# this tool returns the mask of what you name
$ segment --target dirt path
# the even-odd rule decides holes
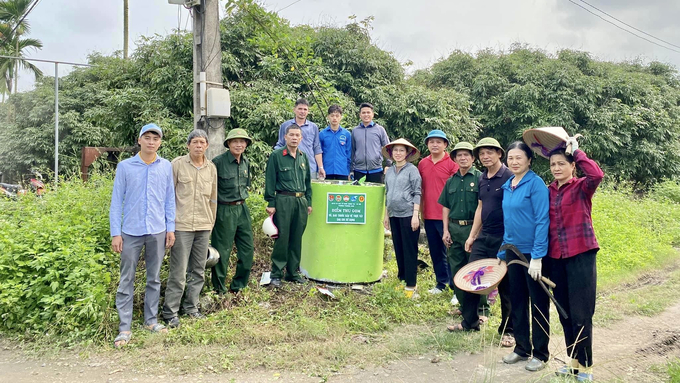
[[[594,355],[597,363],[595,373],[598,381],[650,382],[663,382],[659,375],[650,370],[650,366],[665,363],[672,358],[680,357],[680,301],[671,306],[660,315],[653,317],[630,317],[618,322],[609,328],[595,328]],[[256,370],[245,373],[223,374],[159,375],[117,366],[115,360],[95,356],[85,360],[74,356],[26,360],[22,353],[4,346],[0,348],[0,382],[18,383],[31,382],[130,382],[149,383],[161,381],[172,382],[324,382],[322,378],[287,372]],[[395,361],[383,366],[364,369],[346,369],[328,377],[326,381],[335,383],[346,382],[372,383],[377,382],[430,382],[434,383],[469,382],[550,382],[554,370],[562,363],[556,360],[542,373],[530,373],[524,370],[522,365],[505,365],[498,360],[509,350],[494,349],[483,353],[469,355],[459,354],[450,359],[441,359],[432,355]],[[564,344],[560,336],[554,336],[551,351],[555,357],[564,360]]]

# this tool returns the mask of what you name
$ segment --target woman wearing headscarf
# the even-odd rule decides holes
[[[421,194],[421,177],[417,168],[410,162],[415,161],[419,158],[420,153],[417,148],[405,139],[401,138],[386,144],[382,151],[384,156],[393,160],[393,165],[388,168],[385,175],[386,207],[384,222],[385,229],[391,230],[393,243],[398,269],[398,280],[405,282],[405,295],[410,298],[415,296],[417,273],[418,240],[420,232],[419,214]]]
[[[543,260],[548,251],[549,195],[544,181],[530,169],[534,157],[531,149],[524,142],[516,141],[507,148],[507,165],[513,174],[503,186],[503,199],[502,204],[505,231],[502,244],[512,244],[530,260],[528,268],[519,264],[508,265],[511,308],[511,315],[516,343],[514,351],[502,358],[505,363],[512,364],[531,358],[524,368],[530,371],[538,371],[543,369],[549,358],[549,298],[537,282],[547,267]],[[517,259],[514,254],[501,251],[497,256],[508,261]],[[529,321],[529,310],[531,306],[531,325]]]
[[[604,175],[600,167],[580,149],[575,138],[569,138],[566,148],[553,151],[550,156],[550,170],[555,180],[549,185],[550,205],[549,256],[552,260],[551,265],[551,277],[556,286],[553,290],[555,298],[568,314],[568,318],[560,317],[570,362],[557,371],[557,375],[573,375],[580,381],[592,381],[592,320],[595,308],[596,292],[596,257],[599,247],[594,233],[591,214],[592,206],[592,198]],[[578,178],[574,176],[577,166],[585,176]]]

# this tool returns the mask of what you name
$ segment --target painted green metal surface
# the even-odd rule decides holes
[[[301,268],[303,274],[313,280],[338,283],[367,283],[379,280],[383,269],[384,235],[383,223],[385,203],[384,185],[367,183],[363,186],[352,185],[344,181],[320,181],[312,183],[312,199],[313,213],[309,216],[302,243]],[[365,224],[339,223],[327,223],[327,204],[330,192],[332,196],[350,197],[365,194]],[[331,217],[331,221],[337,221]]]

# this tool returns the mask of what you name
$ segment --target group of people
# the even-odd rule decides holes
[[[513,263],[498,287],[502,318],[498,329],[503,346],[515,348],[503,361],[511,364],[531,358],[525,368],[533,372],[544,368],[549,356],[549,298],[536,282],[544,275],[549,275],[557,285],[553,294],[570,316],[561,319],[571,362],[557,373],[592,381],[592,319],[595,305],[597,244],[591,219],[592,197],[603,177],[601,169],[585,155],[574,138],[568,141],[570,150],[560,149],[548,154],[554,181],[548,186],[531,169],[535,154],[525,142],[513,142],[506,150],[493,137],[482,138],[476,145],[459,141],[448,154],[449,140],[441,130],[431,130],[424,140],[430,154],[414,166],[421,152],[404,137],[390,142],[384,128],[373,121],[373,105],[366,103],[360,105],[360,123],[351,132],[341,126],[342,109],[335,104],[328,109],[329,126],[322,130],[308,119],[309,103],[299,98],[294,107],[295,118],[280,125],[278,143],[267,161],[264,196],[266,209],[278,231],[271,257],[271,287],[280,287],[283,281],[303,283],[300,271],[301,241],[311,209],[312,178],[344,180],[365,178],[367,182],[385,183],[386,199],[384,226],[391,231],[398,271],[407,297],[417,297],[418,241],[422,217],[437,284],[428,293],[440,294],[449,287],[454,293],[451,303],[459,305],[460,323],[447,327],[451,331],[476,331],[487,319],[487,298],[460,290],[452,281],[456,273],[469,262],[485,258],[510,258],[500,249],[503,244],[514,244],[530,261],[527,267]],[[197,302],[203,286],[206,255],[210,244],[222,255],[210,274],[213,290],[219,294],[247,287],[253,259],[253,239],[250,214],[246,202],[251,179],[249,163],[243,152],[253,142],[244,129],[231,129],[224,143],[228,150],[211,161],[204,156],[209,143],[205,131],[195,130],[187,138],[188,154],[170,162],[156,155],[164,134],[156,124],[143,126],[138,137],[141,152],[117,166],[110,210],[110,226],[113,250],[121,254],[120,281],[115,299],[120,319],[119,333],[114,342],[117,348],[130,342],[135,270],[143,247],[147,274],[144,308],[144,327],[151,332],[168,332],[157,320],[160,295],[160,268],[166,248],[171,248],[169,273],[162,316],[168,328],[178,327],[180,310],[189,317],[202,318]],[[235,243],[237,250],[237,266],[229,288],[225,284],[230,253]],[[473,165],[478,158],[485,170],[481,172]],[[575,177],[576,165],[586,177]]]
[[[253,245],[252,222],[246,201],[251,183],[250,163],[244,153],[252,141],[245,129],[232,129],[223,144],[229,150],[209,161],[205,155],[209,144],[207,134],[201,130],[192,130],[187,139],[188,154],[169,161],[156,155],[163,138],[162,129],[153,123],[141,128],[138,138],[139,154],[120,162],[117,167],[110,208],[110,230],[113,251],[121,254],[119,286],[115,297],[120,321],[118,336],[113,340],[117,348],[130,342],[135,272],[143,248],[146,271],[146,284],[144,304],[144,327],[151,332],[159,333],[180,326],[179,312],[191,318],[203,318],[198,306],[199,295],[203,287],[208,249],[211,244],[221,256],[211,271],[212,288],[217,294],[236,293],[247,287],[253,262]],[[282,281],[303,282],[299,272],[301,239],[311,212],[311,179],[320,178],[348,180],[352,174],[378,182],[382,181],[382,156],[380,150],[388,141],[385,129],[373,121],[373,106],[367,103],[360,106],[362,123],[353,129],[364,133],[353,135],[341,126],[342,108],[336,104],[328,109],[329,126],[320,133],[316,124],[307,120],[310,104],[304,99],[298,99],[294,108],[295,118],[280,125],[279,140],[267,163],[265,195],[267,210],[279,231],[272,254],[271,287],[279,287]],[[160,271],[165,251],[170,248],[169,272],[162,314],[165,325],[159,323]],[[226,282],[230,254],[234,245],[237,250],[237,261],[234,275],[228,288]]]
[[[512,264],[498,286],[501,308],[499,331],[502,346],[515,348],[503,361],[510,364],[528,360],[525,368],[530,371],[543,370],[549,358],[549,297],[538,284],[542,276],[549,276],[556,285],[554,292],[555,299],[565,310],[569,317],[560,317],[570,362],[557,371],[558,375],[573,376],[579,381],[592,381],[592,318],[594,314],[596,293],[596,254],[599,249],[592,225],[592,197],[603,178],[603,171],[579,147],[574,137],[544,156],[548,158],[554,181],[547,187],[543,180],[531,170],[535,155],[530,146],[521,141],[513,142],[506,150],[492,137],[483,138],[476,145],[459,141],[447,155],[448,139],[442,131],[432,130],[425,139],[430,155],[421,160],[417,168],[411,163],[419,158],[420,151],[406,139],[398,139],[385,146],[384,152],[394,163],[386,172],[386,212],[384,226],[392,229],[399,279],[405,283],[405,295],[415,297],[420,214],[424,223],[437,284],[428,293],[439,294],[449,286],[454,292],[452,303],[461,305],[456,314],[462,316],[462,322],[447,327],[449,331],[479,331],[481,323],[487,321],[485,297],[459,289],[453,282],[453,277],[466,263],[488,258],[512,259],[502,248],[504,244],[512,244],[531,261],[526,265]],[[480,173],[473,165],[478,158],[485,170]],[[576,178],[577,166],[585,177]]]
[[[169,271],[162,314],[165,324],[170,328],[178,327],[180,310],[189,317],[199,319],[204,317],[198,306],[199,295],[203,288],[208,249],[210,244],[222,255],[212,269],[211,278],[213,290],[220,295],[228,292],[225,283],[230,253],[234,244],[237,248],[237,265],[229,289],[236,293],[247,286],[253,259],[253,240],[250,215],[246,203],[251,178],[249,162],[243,153],[252,140],[244,129],[231,129],[224,143],[228,150],[211,161],[206,158],[205,152],[209,145],[207,134],[202,130],[194,130],[187,137],[188,154],[169,161],[157,155],[163,136],[162,129],[154,124],[147,124],[139,131],[139,154],[118,163],[110,206],[110,231],[113,251],[120,254],[120,280],[116,295],[116,305],[120,320],[119,333],[113,342],[117,348],[130,342],[135,272],[143,248],[146,272],[146,285],[144,303],[144,327],[153,333],[167,332],[167,328],[158,322],[160,294],[160,270],[166,249],[170,247]]]

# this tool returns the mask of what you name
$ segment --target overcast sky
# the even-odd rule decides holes
[[[266,0],[264,6],[296,24],[325,25],[345,25],[352,14],[359,20],[374,16],[372,36],[377,45],[392,52],[400,62],[412,61],[415,68],[427,67],[456,49],[473,52],[486,48],[505,49],[517,41],[552,52],[562,48],[585,50],[600,59],[615,61],[639,58],[667,62],[680,68],[680,53],[659,47],[618,29],[567,0],[465,0]],[[39,3],[28,18],[32,28],[30,36],[42,40],[44,47],[40,52],[29,52],[28,57],[87,63],[87,54],[94,52],[111,54],[123,47],[123,0],[47,0]],[[587,0],[590,4],[647,33],[680,47],[680,0]],[[178,21],[178,6],[168,4],[166,0],[130,0],[130,49],[141,36],[171,33],[178,27],[191,29],[188,12],[181,8]],[[34,83],[27,74],[20,74],[20,91],[31,89]],[[54,65],[38,64],[47,75],[54,75]],[[68,73],[69,68],[62,67],[59,75]],[[650,37],[635,31],[646,38]],[[573,0],[586,7],[584,3]]]

